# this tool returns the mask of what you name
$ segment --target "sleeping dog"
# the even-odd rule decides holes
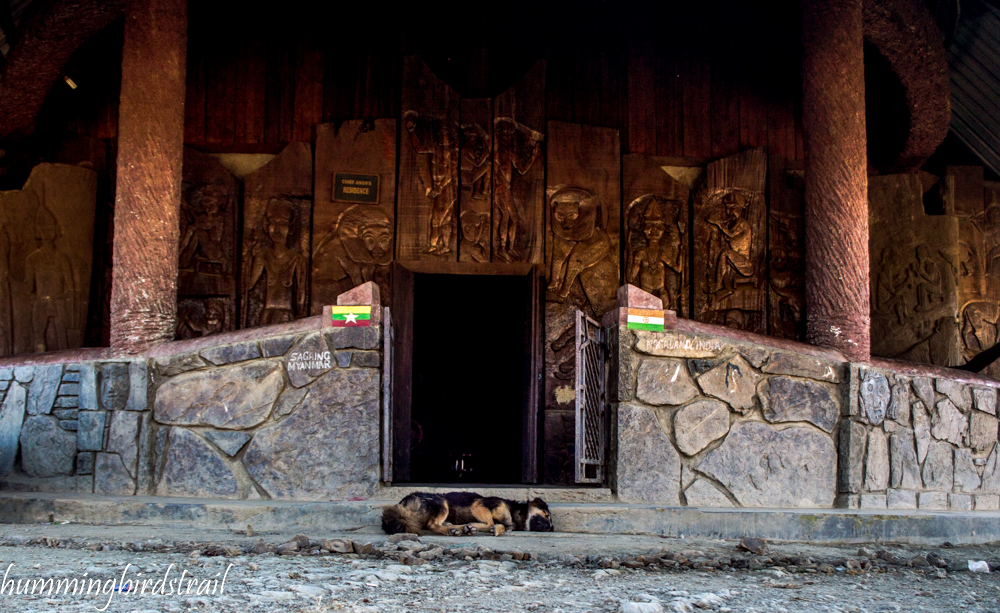
[[[385,507],[382,516],[382,529],[389,534],[407,532],[419,534],[425,529],[437,534],[455,536],[485,532],[498,536],[509,530],[553,532],[550,513],[546,503],[540,497],[524,503],[497,497],[486,497],[470,492],[451,492],[444,494],[437,494],[416,492],[405,497],[397,504]]]

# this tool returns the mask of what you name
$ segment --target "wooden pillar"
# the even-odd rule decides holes
[[[803,127],[805,139],[805,202],[806,262],[805,285],[807,336],[810,343],[839,350],[851,359],[864,361],[870,357],[870,311],[866,140],[862,0],[803,0],[802,36],[803,46]]]
[[[111,307],[111,347],[126,353],[139,353],[151,345],[174,339],[175,335],[177,294],[179,214],[181,196],[187,31],[187,0],[131,0],[126,11],[119,118],[117,185],[114,229],[113,280]]]

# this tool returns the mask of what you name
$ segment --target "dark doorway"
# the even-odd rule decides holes
[[[418,483],[520,483],[522,479],[522,448],[526,369],[530,369],[530,356],[525,353],[525,341],[530,336],[532,279],[527,276],[500,276],[415,274],[413,281],[413,369],[410,479]]]

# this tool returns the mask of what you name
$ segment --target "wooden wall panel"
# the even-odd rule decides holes
[[[489,262],[491,258],[491,212],[493,188],[493,102],[490,98],[462,99],[460,105],[460,138],[459,142],[460,164],[459,228],[460,238],[458,249],[459,261]]]

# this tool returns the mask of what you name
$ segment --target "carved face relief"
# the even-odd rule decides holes
[[[387,227],[377,224],[364,227],[361,234],[363,240],[366,248],[374,261],[381,261],[388,252],[391,243],[392,237],[391,231]]]
[[[337,227],[337,234],[345,250],[352,261],[359,264],[388,264],[392,257],[392,225],[388,217],[379,209],[357,204],[343,211]]]
[[[129,379],[128,365],[120,363],[103,364],[99,367],[100,381],[100,399],[104,410],[123,410],[128,399],[130,386]]]
[[[885,418],[891,397],[888,382],[885,376],[877,371],[869,370],[863,370],[861,374],[862,378],[859,393],[859,398],[864,414],[870,423],[877,426],[882,423]]]
[[[565,188],[555,193],[551,200],[551,218],[553,231],[556,236],[565,240],[575,242],[588,240],[599,226],[598,217],[598,204],[595,197],[591,193],[579,188]]]

